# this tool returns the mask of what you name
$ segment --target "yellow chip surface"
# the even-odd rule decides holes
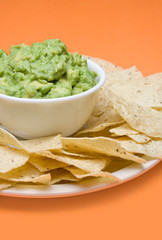
[[[135,130],[127,123],[126,123],[124,124],[123,124],[117,127],[113,128],[110,129],[110,132],[115,134],[119,136],[131,134],[136,134],[139,132]]]
[[[70,165],[72,165],[83,170],[90,172],[94,172],[99,171],[103,169],[109,164],[111,160],[108,158],[100,157],[102,158],[82,158],[76,157],[78,158],[71,156],[67,156],[54,154],[50,152],[44,151],[45,152],[40,152],[41,155],[46,157],[51,158],[63,163]]]
[[[33,153],[40,151],[42,151],[54,149],[60,149],[62,148],[61,135],[55,135],[57,136],[42,137],[42,138],[27,140],[20,141],[21,144],[26,151]]]
[[[121,97],[125,99],[125,101],[132,102],[139,105],[156,108],[161,108],[162,110],[162,73],[160,74],[156,74],[149,76],[145,78],[138,76],[138,79],[137,77],[125,74],[125,76],[123,76],[123,80],[119,73],[119,80],[117,81],[113,81],[113,84],[108,88],[112,91],[120,94]],[[126,72],[128,70],[122,70]]]
[[[65,169],[60,169],[62,168],[54,170],[53,169],[50,173],[51,175],[51,179],[50,184],[52,184],[50,185],[55,184],[61,181],[67,181],[78,182],[79,180],[70,172]]]
[[[135,142],[140,143],[145,143],[151,140],[152,139],[144,134],[140,133],[137,134],[128,134],[128,138],[129,137],[135,141]]]
[[[22,166],[12,170],[6,173],[0,173],[0,179],[4,179],[9,181],[22,182],[31,182],[45,184],[49,184],[51,177],[50,173],[44,174],[43,174],[36,168],[29,163],[26,163],[26,164]]]
[[[148,156],[158,158],[162,157],[162,139],[156,140],[152,140],[146,143],[142,144],[136,143],[135,141],[129,140],[122,140],[122,137],[120,140],[120,144],[128,151],[130,152],[144,154]]]
[[[132,128],[128,123],[126,123],[124,124],[119,126],[115,128],[110,129],[110,132],[115,134],[115,136],[122,136],[126,135],[134,140],[139,143],[143,143],[148,142],[151,138],[147,136],[144,134],[140,133]]]
[[[107,172],[101,171],[96,172],[92,173],[88,173],[80,169],[77,169],[77,168],[73,166],[70,166],[65,168],[66,169],[72,173],[76,178],[81,179],[88,177],[100,177],[109,178],[114,181],[119,181],[121,180],[112,174]]]
[[[124,121],[116,111],[115,111],[110,99],[109,98],[107,92],[107,84],[109,84],[109,75],[112,74],[118,73],[122,68],[115,66],[115,65],[104,60],[94,58],[90,58],[101,66],[102,66],[106,74],[106,81],[104,85],[99,91],[98,98],[97,96],[95,107],[93,111],[92,115],[88,121],[85,128],[78,132],[77,135],[79,135],[83,133],[94,132],[99,131],[109,126],[115,125],[121,123],[125,122]]]
[[[70,151],[79,152],[91,152],[103,154],[110,156],[116,156],[125,159],[134,161],[139,163],[143,163],[147,162],[143,159],[132,154],[128,152],[121,146],[120,142],[114,139],[103,137],[99,137],[89,138],[83,137],[85,138],[62,138],[64,148]]]
[[[0,146],[0,173],[4,173],[8,172],[13,169],[14,169],[23,165],[27,162],[29,158],[29,154],[25,152],[22,150],[17,149],[9,147],[10,146]]]
[[[51,158],[49,158],[47,157],[34,154],[30,156],[29,162],[34,166],[41,172],[44,172],[59,168],[67,166],[68,164],[61,162],[58,161]]]
[[[0,144],[7,145],[11,145],[18,148],[23,148],[23,147],[20,142],[16,139],[17,138],[10,133],[2,128],[0,128]]]
[[[131,102],[126,102],[123,98],[111,91],[109,91],[109,93],[115,109],[120,114],[122,118],[124,118],[127,123],[134,129],[151,137],[158,137],[162,138],[162,112],[157,111],[149,107],[138,105]]]
[[[15,185],[13,182],[4,180],[2,179],[0,179],[0,190],[2,190],[6,189]]]

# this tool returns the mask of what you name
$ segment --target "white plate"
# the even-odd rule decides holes
[[[134,178],[144,173],[156,165],[161,161],[159,160],[151,160],[144,164],[139,164],[133,163],[130,165],[120,170],[113,173],[116,176],[121,179],[121,182],[115,183],[106,182],[106,180],[105,179],[97,178],[83,181],[79,183],[62,184],[58,184],[50,186],[26,185],[18,185],[13,188],[8,189],[0,191],[0,195],[14,197],[35,198],[41,198],[60,197],[64,197],[84,194],[93,192],[97,191],[118,185]]]

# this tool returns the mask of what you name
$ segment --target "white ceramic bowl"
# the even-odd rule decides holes
[[[97,78],[98,82],[94,87],[82,93],[75,95],[66,97],[49,99],[32,99],[18,98],[0,94],[0,121],[3,126],[9,131],[13,133],[13,134],[22,138],[28,139],[46,136],[53,135],[61,133],[65,136],[70,136],[81,128],[86,122],[90,116],[93,110],[95,103],[96,94],[99,89],[103,84],[105,80],[105,74],[102,68],[97,64],[90,60],[87,60],[89,70],[97,72],[98,76]]]

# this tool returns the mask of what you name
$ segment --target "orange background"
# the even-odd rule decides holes
[[[106,0],[31,0],[24,1],[16,0],[12,1],[6,0],[0,0],[0,47],[9,52],[10,45],[24,43],[30,44],[36,41],[41,41],[52,38],[59,38],[67,44],[69,51],[77,51],[84,54],[105,59],[126,68],[135,65],[143,72],[144,76],[157,72],[162,71],[162,1],[160,0]],[[154,239],[159,240],[162,236],[161,232],[162,198],[162,164],[160,163],[150,171],[136,179],[116,187],[87,195],[58,199],[24,199],[0,197],[0,238],[5,240],[14,239],[18,240],[35,239],[117,239],[123,240],[131,239],[145,239],[149,240]]]

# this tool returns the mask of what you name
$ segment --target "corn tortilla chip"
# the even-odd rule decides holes
[[[82,134],[92,132],[97,132],[102,130],[108,127],[119,124],[122,124],[124,121],[116,112],[114,109],[109,108],[109,106],[108,105],[106,112],[98,116],[94,116],[92,115],[86,124],[83,129],[76,133],[75,136],[80,136]]]
[[[142,75],[135,78],[134,74],[133,76],[127,74],[123,75],[123,79],[120,75],[121,70],[120,72],[118,72],[119,79],[118,80],[114,79],[113,83],[109,85],[109,89],[114,92],[119,93],[122,98],[126,101],[136,103],[136,104],[145,106],[149,107],[162,108],[162,73],[161,76],[155,74],[146,78],[143,78]],[[123,70],[124,73],[128,70]]]
[[[111,173],[121,170],[120,169],[126,168],[126,167],[131,165],[133,163],[130,161],[126,161],[118,157],[111,157],[111,163],[103,170],[108,172]]]
[[[0,190],[2,190],[6,189],[15,185],[13,182],[8,181],[1,179],[0,180]]]
[[[118,136],[126,135],[131,134],[136,134],[139,132],[137,131],[132,128],[131,127],[128,123],[124,123],[126,124],[123,124],[117,127],[110,129],[110,132],[116,134]]]
[[[128,122],[130,126],[136,130],[145,134],[151,137],[161,137],[162,139],[162,112],[159,112],[151,108],[145,106],[141,106],[133,103],[127,102],[122,98],[111,91],[109,91],[110,96],[114,106],[117,112],[124,118],[126,122]]]
[[[61,162],[55,160],[47,157],[34,154],[33,153],[30,157],[29,162],[41,172],[44,172],[59,168],[67,166],[68,164]]]
[[[107,127],[102,130],[94,132],[91,132],[79,134],[78,138],[79,136],[79,138],[84,137],[91,137],[89,138],[102,136],[106,137],[110,137],[113,135],[110,133],[110,129],[111,128]],[[76,135],[73,136],[76,137]]]
[[[128,134],[128,138],[129,137],[138,143],[145,143],[151,140],[152,139],[144,134],[140,133],[137,134]]]
[[[20,141],[21,144],[26,151],[33,153],[40,151],[42,151],[54,149],[60,149],[62,148],[61,135],[55,135],[57,136],[52,136],[39,138],[35,139],[27,140]]]
[[[19,141],[15,138],[17,137],[15,137],[7,131],[1,128],[0,129],[0,144],[7,145],[11,145],[18,148],[23,148]]]
[[[151,102],[152,100],[152,104],[150,104],[151,107],[160,111],[162,110],[162,71],[161,73],[157,73],[149,76],[145,78],[145,82],[146,80],[148,85],[152,84],[152,91],[155,93],[151,93],[149,101],[147,98],[147,101]],[[154,94],[156,94],[154,99],[152,96]],[[146,101],[145,99],[144,101]]]
[[[131,138],[137,142],[142,143],[148,142],[151,138],[147,136],[144,134],[140,133],[132,128],[131,128],[129,124],[125,123],[126,124],[121,125],[118,127],[110,129],[110,132],[116,134],[112,136],[122,136],[126,135]]]
[[[50,184],[51,178],[51,177],[50,173],[45,173],[47,174],[43,174],[39,176],[34,178],[32,181],[33,183],[46,184]]]
[[[38,153],[42,155],[43,156],[47,156],[45,157],[51,158],[66,164],[75,166],[75,167],[79,168],[88,172],[94,172],[99,171],[103,169],[109,164],[111,160],[107,158],[103,158],[103,156],[101,159],[97,158],[83,158],[68,156],[53,154],[50,152],[46,151],[42,152],[44,151]]]
[[[49,183],[51,179],[50,173],[44,174],[40,173],[38,169],[37,169],[29,163],[26,163],[26,164],[22,166],[12,170],[6,173],[0,173],[0,178],[3,179],[10,181],[21,182],[32,182],[36,183],[49,184]]]
[[[79,152],[91,152],[103,154],[110,156],[116,156],[127,160],[131,160],[139,163],[143,163],[147,162],[145,160],[134,155],[128,152],[121,146],[120,142],[114,139],[102,137],[88,138],[84,137],[86,138],[62,138],[64,148],[70,151]]]
[[[110,178],[112,180],[116,181],[120,181],[120,179],[115,176],[114,175],[107,172],[105,172],[101,171],[92,173],[88,173],[80,169],[77,169],[77,168],[73,166],[68,166],[70,167],[65,167],[65,169],[66,169],[72,173],[76,178],[81,179],[87,177],[103,177]]]
[[[35,152],[40,151],[53,149],[58,150],[62,148],[61,137],[61,135],[52,136],[39,138],[35,139],[18,141],[12,134],[5,130],[1,128],[0,129],[0,144],[9,145],[22,149],[28,152]]]
[[[74,175],[65,169],[60,169],[62,168],[54,170],[53,169],[50,173],[51,175],[51,179],[50,184],[54,184],[64,180],[65,181],[70,181],[75,182],[79,181]]]
[[[115,111],[110,99],[107,94],[107,84],[109,81],[108,75],[112,72],[112,74],[117,71],[117,72],[121,70],[122,68],[116,66],[104,60],[97,59],[93,58],[89,58],[91,59],[97,63],[102,66],[106,74],[106,81],[104,85],[99,91],[98,97],[96,100],[96,104],[94,109],[92,115],[83,129],[76,134],[77,135],[79,135],[83,133],[100,131],[101,130],[109,126],[115,125],[121,123],[123,123],[123,120],[116,111]]]
[[[151,157],[146,155],[143,155],[142,158],[148,161],[153,160],[155,160],[155,157]],[[158,159],[161,160],[162,160],[162,159]]]
[[[8,172],[13,169],[14,169],[23,165],[27,162],[29,158],[29,154],[21,150],[9,147],[10,146],[0,146],[0,173],[4,173]]]
[[[122,137],[120,140],[120,143],[127,151],[135,153],[139,153],[144,154],[148,156],[158,158],[162,157],[162,140],[152,140],[146,143],[142,144],[137,143],[131,140],[122,140]]]
[[[66,151],[62,149],[56,149],[54,150],[50,150],[51,153],[56,154],[62,155],[75,157],[84,158],[92,158],[94,157],[89,154],[85,155],[86,154],[82,154],[71,152]],[[39,155],[39,152],[38,153]]]
[[[117,83],[120,85],[120,83],[124,83],[123,84],[128,81],[131,81],[132,78],[134,81],[142,80],[143,79],[143,75],[142,74],[136,67],[137,66],[133,66],[133,67],[126,69],[122,69],[119,71],[113,72],[109,72],[109,74],[107,76],[107,81],[106,83],[108,84],[105,86],[109,88],[111,86],[112,86]]]

